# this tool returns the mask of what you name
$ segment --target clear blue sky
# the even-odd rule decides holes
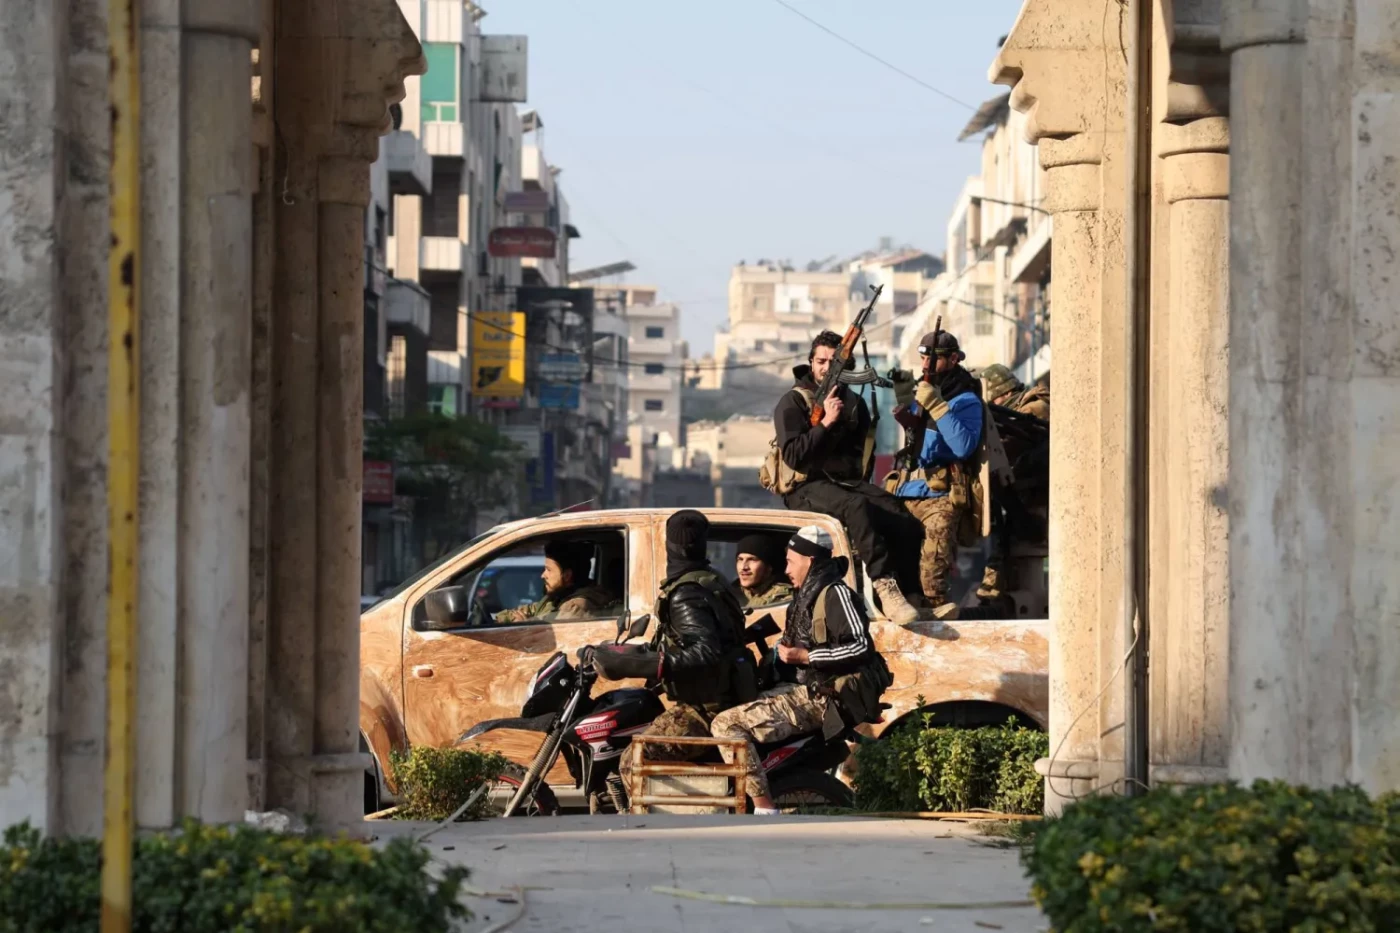
[[[706,352],[725,317],[728,270],[739,259],[790,259],[797,264],[874,247],[883,235],[943,254],[947,215],[966,177],[977,171],[978,146],[954,141],[972,112],[869,59],[771,0],[592,0],[484,0],[483,32],[529,36],[529,104],[543,116],[545,157],[564,169],[559,179],[583,238],[575,241],[571,264],[579,268],[627,259],[639,267],[626,280],[658,285],[664,298],[680,300],[693,356]],[[1011,30],[1020,0],[787,0],[803,13],[927,83],[974,106],[1004,90],[985,81],[998,38]]]

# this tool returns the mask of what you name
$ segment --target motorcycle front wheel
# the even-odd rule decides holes
[[[490,802],[488,812],[493,816],[503,815],[506,806],[526,777],[527,769],[513,762],[509,762],[490,793]],[[545,779],[541,777],[531,795],[523,802],[515,815],[538,816],[556,816],[562,811],[555,795]]]

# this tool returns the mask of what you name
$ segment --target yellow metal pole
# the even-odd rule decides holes
[[[106,751],[104,779],[104,823],[101,886],[101,933],[127,933],[131,928],[133,850],[137,611],[139,432],[139,238],[140,234],[138,0],[108,0],[109,61],[109,100],[112,131],[110,194],[108,430],[109,456],[107,496],[109,557],[107,637],[108,641]]]

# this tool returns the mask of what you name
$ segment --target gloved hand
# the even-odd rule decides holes
[[[889,372],[889,377],[893,384],[897,406],[905,406],[914,401],[916,378],[915,374],[908,370],[894,369]]]
[[[916,403],[927,412],[935,422],[948,413],[949,408],[937,386],[925,381],[920,381],[914,391]]]
[[[593,663],[598,672],[604,677],[610,680],[618,680],[630,678],[651,678],[657,676],[659,667],[660,655],[647,647],[638,645],[598,645],[593,650]]]

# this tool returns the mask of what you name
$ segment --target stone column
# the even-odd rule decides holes
[[[259,37],[260,15],[258,0],[186,0],[182,6],[182,119],[184,138],[180,184],[182,209],[181,312],[180,552],[179,556],[180,690],[177,734],[182,747],[178,800],[183,813],[211,821],[240,820],[246,807],[246,751],[250,414],[250,337],[252,288],[251,49]]]
[[[1153,781],[1192,783],[1224,779],[1228,736],[1228,655],[1229,566],[1226,491],[1228,468],[1229,304],[1228,300],[1229,132],[1226,117],[1209,117],[1181,125],[1164,123],[1157,127],[1163,213],[1168,217],[1164,247],[1154,258],[1154,274],[1168,282],[1166,303],[1154,305],[1154,446],[1160,453],[1154,460],[1152,510],[1159,535],[1151,559],[1152,617],[1150,755]]]
[[[1400,63],[1400,17],[1386,0],[1358,0],[1353,4],[1257,0],[1227,6],[1223,46],[1232,52],[1231,276],[1230,463],[1231,585],[1230,634],[1231,776],[1243,780],[1271,776],[1319,786],[1355,781],[1372,790],[1395,788],[1400,775],[1400,602],[1393,581],[1400,558],[1400,525],[1394,505],[1400,470],[1400,285],[1392,258],[1400,240],[1400,193],[1392,161],[1400,143],[1400,121],[1393,106]]]
[[[1105,49],[1104,5],[1086,0],[1028,0],[991,70],[992,81],[1014,85],[1010,105],[1027,114],[1028,140],[1039,145],[1042,165],[1047,169],[1045,208],[1053,213],[1055,242],[1053,328],[1056,417],[1051,437],[1050,554],[1050,758],[1037,764],[1047,778],[1046,809],[1054,813],[1074,797],[1117,785],[1122,773],[1122,604],[1123,459],[1126,446],[1122,385],[1125,284],[1123,214],[1126,201],[1124,166],[1124,60],[1119,48]]]
[[[0,541],[0,826],[28,819],[45,832],[58,828],[58,751],[62,729],[58,716],[64,634],[64,552],[62,487],[65,464],[63,411],[65,293],[57,234],[66,180],[63,173],[65,80],[67,50],[66,3],[55,0],[8,0],[0,25],[0,187],[0,317]]]
[[[391,0],[317,0],[279,6],[275,78],[277,115],[283,143],[275,174],[282,180],[274,219],[279,239],[274,295],[277,312],[272,331],[268,515],[269,571],[265,721],[266,777],[264,806],[318,814],[327,825],[359,825],[366,756],[359,752],[358,708],[360,543],[362,435],[363,269],[364,217],[370,194],[368,168],[377,156],[379,136],[389,128],[388,104],[401,98],[403,76],[424,71],[420,45]]]

